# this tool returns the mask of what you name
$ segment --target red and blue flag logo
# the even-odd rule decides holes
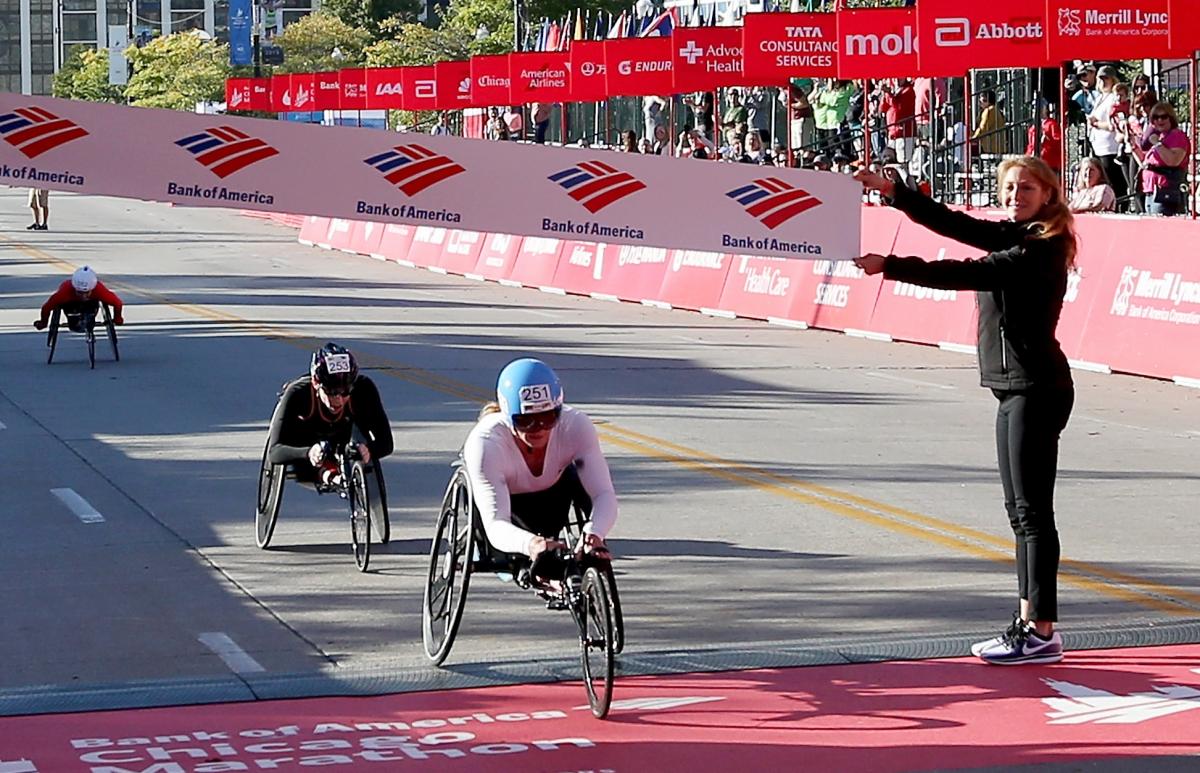
[[[41,107],[22,107],[0,116],[0,133],[7,142],[31,159],[68,142],[88,135],[87,131],[70,120],[61,118]]]
[[[602,161],[594,160],[580,163],[551,175],[547,178],[567,191],[569,196],[579,202],[590,212],[594,213],[648,186],[628,173],[617,169]]]
[[[413,144],[397,146],[383,153],[368,158],[363,161],[385,175],[384,178],[408,196],[412,196],[433,185],[460,173],[466,172],[465,168],[446,156],[440,155],[422,145]]]
[[[741,204],[747,213],[757,219],[767,227],[773,229],[795,216],[822,204],[821,200],[804,190],[794,187],[780,179],[773,177],[755,180],[750,184],[729,191],[725,195]]]
[[[203,132],[180,139],[175,144],[183,148],[193,155],[196,161],[222,179],[254,163],[279,154],[277,150],[263,141],[230,126],[211,128]]]

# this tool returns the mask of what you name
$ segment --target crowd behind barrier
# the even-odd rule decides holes
[[[703,312],[715,316],[753,318],[793,327],[833,330],[864,337],[935,345],[955,351],[974,352],[976,318],[974,293],[928,289],[865,275],[849,261],[814,261],[600,244],[567,240],[477,233],[451,229],[306,217],[298,235],[301,243],[389,260],[405,265],[517,286]],[[1187,219],[1154,220],[1118,215],[1078,216],[1079,271],[1071,278],[1057,335],[1074,367],[1103,372],[1116,371],[1166,379],[1200,388],[1200,272],[1192,247],[1200,238],[1200,224]],[[894,209],[863,206],[862,249],[867,252],[923,255],[939,259],[972,257],[977,252],[915,226]]]

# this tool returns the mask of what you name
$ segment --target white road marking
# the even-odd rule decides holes
[[[2,422],[0,422],[0,430],[8,429],[7,428],[7,426]]]
[[[258,673],[265,672],[266,669],[234,642],[227,634],[220,632],[201,633],[197,639],[212,651],[236,674]]]
[[[952,390],[957,389],[953,386],[917,379],[908,378],[875,371],[869,371],[866,375],[878,378],[916,385],[925,386],[946,390]]]
[[[538,316],[554,319],[557,319],[559,315],[555,313],[542,311],[540,310],[525,308],[527,309],[520,309],[520,311]]]
[[[33,761],[26,759],[11,761],[4,761],[0,760],[0,773],[39,773]]]
[[[89,503],[71,488],[57,488],[51,489],[51,493],[61,501],[84,523],[100,523],[105,521],[104,517]]]

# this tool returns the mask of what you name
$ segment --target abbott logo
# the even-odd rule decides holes
[[[883,55],[887,56],[910,55],[918,51],[917,39],[914,29],[907,25],[903,29],[903,33],[890,33],[881,36],[873,33],[855,34],[847,34],[845,40],[845,50],[847,56],[874,56]]]
[[[1071,9],[1059,8],[1057,21],[1058,31],[1061,36],[1079,36],[1081,33],[1081,12],[1076,9]]]
[[[940,47],[965,47],[970,45],[971,39],[971,25],[968,19],[959,17],[951,18],[935,18],[935,44]]]
[[[437,96],[436,80],[416,80],[414,86],[414,97],[424,99],[435,99]]]
[[[679,49],[679,53],[680,57],[687,60],[688,65],[695,65],[698,58],[704,56],[704,50],[696,45],[695,40],[688,40],[684,48]]]

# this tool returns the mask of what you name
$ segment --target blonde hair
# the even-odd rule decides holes
[[[492,401],[484,404],[481,409],[477,420],[481,419],[490,414],[499,413],[501,409],[498,402]]]
[[[1015,168],[1023,169],[1030,173],[1042,187],[1050,191],[1050,198],[1037,215],[1031,226],[1031,231],[1035,238],[1048,239],[1063,237],[1066,243],[1066,262],[1069,269],[1074,270],[1076,266],[1077,243],[1074,226],[1074,219],[1063,194],[1060,180],[1056,172],[1042,159],[1034,156],[1025,155],[1008,157],[1002,161],[997,170],[997,185],[1002,197],[1004,181],[1009,171]]]

